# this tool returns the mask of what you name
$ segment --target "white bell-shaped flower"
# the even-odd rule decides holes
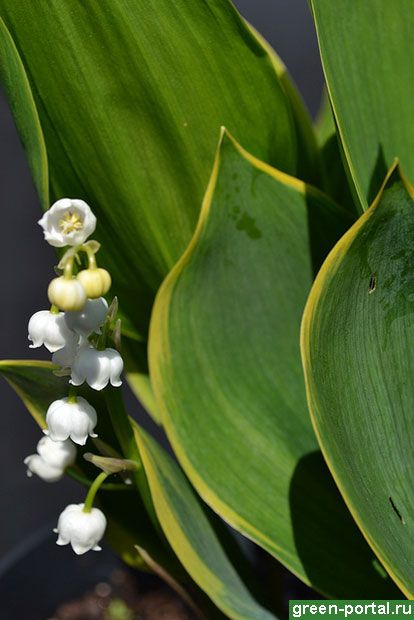
[[[61,349],[67,345],[72,343],[76,340],[76,336],[68,327],[65,321],[64,313],[54,313],[47,310],[37,311],[30,319],[28,326],[28,339],[32,341],[30,348],[37,348],[43,345],[52,353]]]
[[[27,474],[30,478],[34,473],[39,477],[46,482],[55,482],[60,481],[64,474],[64,470],[60,468],[54,467],[49,464],[42,459],[42,457],[37,454],[33,454],[25,458],[24,462],[27,467]]]
[[[62,198],[53,204],[49,210],[48,209],[38,223],[43,228],[45,240],[51,245],[55,247],[74,246],[83,244],[90,235],[94,232],[96,225],[96,218],[87,203],[79,199]]]
[[[67,327],[78,334],[85,337],[89,336],[93,332],[98,332],[105,319],[108,309],[108,305],[106,301],[103,297],[96,299],[88,299],[82,310],[75,312],[65,312],[65,319]]]
[[[76,386],[80,385],[86,381],[89,386],[96,390],[101,390],[106,387],[109,383],[115,387],[119,387],[122,383],[120,377],[123,370],[123,361],[121,356],[115,349],[109,348],[101,351],[91,347],[87,347],[79,350],[78,354],[71,368],[71,378],[70,383]]]
[[[90,550],[99,551],[102,549],[98,544],[104,536],[107,522],[105,516],[102,511],[97,508],[92,508],[90,512],[84,512],[84,503],[79,504],[71,504],[66,507],[59,517],[57,527],[53,531],[58,534],[57,544],[61,546],[71,544],[73,551],[79,555],[83,554]]]
[[[64,474],[65,468],[73,464],[76,458],[76,448],[70,440],[60,441],[54,441],[48,437],[44,437],[37,443],[37,454],[29,455],[24,461],[28,468],[27,473],[28,476],[37,475],[45,481],[50,482],[54,482],[60,480]]]
[[[79,346],[81,346],[79,342],[79,337],[77,337],[72,343],[68,344],[64,347],[53,353],[52,358],[52,362],[62,368],[71,368],[74,361],[78,352]]]
[[[70,440],[58,441],[54,441],[49,437],[46,436],[41,438],[37,445],[37,452],[45,462],[52,466],[64,469],[69,466],[74,464],[76,457],[76,446]]]
[[[46,421],[48,428],[43,432],[47,435],[54,441],[63,441],[69,438],[74,442],[80,445],[85,445],[88,436],[95,437],[94,429],[97,423],[97,417],[96,410],[83,397],[77,396],[76,402],[72,402],[70,398],[64,398],[53,402],[49,407],[46,416]]]

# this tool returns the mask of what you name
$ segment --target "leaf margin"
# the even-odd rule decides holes
[[[300,345],[305,381],[305,387],[309,413],[315,434],[330,472],[344,500],[349,511],[362,534],[388,574],[405,596],[409,599],[414,598],[414,592],[410,592],[395,574],[379,547],[366,530],[363,525],[356,507],[347,494],[334,466],[320,434],[315,414],[310,375],[307,371],[309,366],[308,344],[310,340],[310,329],[312,317],[325,283],[330,274],[334,275],[336,271],[331,271],[332,268],[337,267],[363,226],[374,214],[381,200],[383,192],[394,173],[398,173],[410,197],[414,200],[414,187],[408,180],[401,169],[398,158],[395,158],[376,197],[370,206],[336,244],[326,258],[316,278],[309,294],[302,318],[300,338]]]

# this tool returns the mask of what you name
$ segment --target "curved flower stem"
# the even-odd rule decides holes
[[[95,269],[97,268],[97,264],[95,254],[93,253],[88,253],[88,268],[91,269]]]
[[[78,251],[82,251],[86,253],[88,260],[88,268],[91,269],[96,269],[97,267],[96,254],[97,250],[92,249],[91,247],[86,244],[81,244],[83,245],[79,246]]]
[[[66,472],[70,477],[86,487],[90,487],[92,483],[90,479],[80,473],[75,469],[75,468],[71,467],[66,469]],[[132,491],[133,487],[124,483],[103,483],[100,488],[104,491]]]
[[[132,474],[148,513],[157,531],[163,539],[165,538],[156,515],[148,483],[134,435],[134,432],[130,422],[128,414],[125,408],[121,388],[108,387],[104,391],[105,398],[107,406],[111,419],[112,425],[116,434],[122,450],[125,457],[134,461],[138,464],[137,470]]]
[[[71,280],[73,275],[73,268],[74,256],[71,256],[66,262],[64,268],[64,278],[69,279]]]
[[[78,391],[76,387],[71,385],[70,384],[68,391],[68,403],[73,404],[77,403],[77,397]]]
[[[83,512],[87,513],[91,512],[96,494],[102,484],[105,480],[110,474],[105,472],[101,472],[96,478],[92,484],[89,489],[84,503]]]

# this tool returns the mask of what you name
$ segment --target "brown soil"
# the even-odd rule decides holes
[[[61,605],[50,620],[194,620],[192,616],[176,593],[169,588],[160,581],[155,581],[149,587],[126,570],[118,569],[113,572],[107,582],[97,584],[93,591],[87,592],[82,598]]]

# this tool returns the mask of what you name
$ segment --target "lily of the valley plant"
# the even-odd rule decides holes
[[[64,274],[52,280],[48,288],[50,310],[37,311],[31,318],[28,326],[30,346],[35,348],[43,345],[52,353],[52,361],[61,368],[59,375],[69,375],[68,396],[54,401],[48,407],[45,420],[47,428],[43,431],[47,436],[39,441],[36,453],[25,458],[29,477],[34,473],[46,481],[53,482],[61,479],[66,468],[74,464],[76,457],[76,444],[84,446],[89,436],[96,439],[97,412],[94,407],[71,386],[79,386],[86,382],[92,389],[100,391],[109,384],[118,388],[122,383],[120,378],[123,368],[123,359],[115,349],[107,347],[114,316],[103,296],[109,291],[111,280],[108,271],[97,267],[95,256],[100,244],[86,239],[95,231],[96,219],[90,208],[84,201],[64,198],[56,202],[45,214],[39,222],[43,229],[46,241],[56,247],[71,246],[58,264]],[[98,543],[103,536],[106,528],[106,518],[102,511],[91,506],[96,493],[108,473],[99,475],[91,486],[84,504],[67,506],[60,516],[56,530],[58,545],[71,544],[75,553],[82,554],[91,549],[100,550]],[[74,274],[74,264],[82,251],[87,254],[88,266]]]
[[[327,87],[325,101],[316,123],[312,122],[280,58],[227,0],[175,0],[102,2],[1,0],[0,77],[10,103],[44,213],[40,221],[46,241],[57,248],[57,271],[48,288],[48,303],[29,320],[30,347],[47,347],[52,362],[1,361],[0,371],[21,397],[45,434],[25,461],[28,472],[52,483],[66,473],[85,486],[78,503],[65,507],[57,522],[57,544],[70,544],[76,553],[100,549],[102,537],[129,565],[165,576],[201,617],[253,620],[273,620],[280,611],[274,597],[281,564],[326,597],[362,599],[414,598],[414,319],[414,82],[413,3],[409,0],[311,0]],[[175,459],[141,427],[138,401],[169,438]],[[137,398],[136,411],[125,412],[121,372]],[[268,554],[252,553],[253,542]]]

